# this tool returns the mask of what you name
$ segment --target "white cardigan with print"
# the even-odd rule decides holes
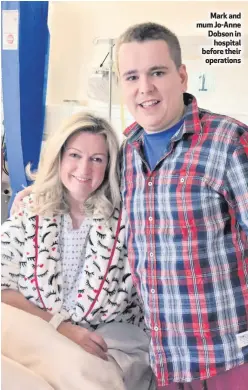
[[[93,218],[86,247],[83,277],[79,283],[75,308],[69,313],[62,311],[64,315],[77,323],[89,324],[95,329],[100,323],[116,321],[133,323],[144,328],[144,319],[143,314],[136,290],[133,284],[131,273],[127,258],[127,252],[124,244],[125,236],[125,218],[120,216],[120,212],[116,210],[111,220],[107,222],[102,218]],[[29,211],[27,203],[32,202],[31,198],[25,198],[23,209],[5,222],[2,226],[2,289],[11,289],[20,291],[25,297],[39,307],[52,313],[61,312],[63,300],[62,275],[62,265],[59,246],[59,237],[61,230],[61,215],[50,217],[38,217]],[[120,232],[116,238],[118,223]]]

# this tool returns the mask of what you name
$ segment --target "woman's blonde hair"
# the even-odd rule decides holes
[[[90,113],[76,113],[59,129],[48,136],[43,149],[37,172],[33,175],[28,167],[29,176],[35,180],[33,187],[34,201],[32,204],[32,211],[39,215],[63,214],[69,211],[69,207],[66,201],[65,190],[60,178],[60,166],[62,154],[65,147],[70,138],[74,135],[81,132],[87,132],[94,134],[102,135],[105,137],[108,149],[108,161],[103,182],[98,189],[94,191],[84,203],[84,212],[89,216],[96,212],[102,214],[107,220],[113,213],[115,208],[120,208],[119,171],[119,163],[118,159],[119,145],[117,137],[113,129],[107,121]]]

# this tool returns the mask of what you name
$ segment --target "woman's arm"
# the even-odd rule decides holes
[[[24,217],[25,211],[25,207],[22,206],[22,208],[19,213],[11,217],[2,225],[1,246],[1,285],[2,289],[1,298],[2,302],[20,309],[29,313],[37,316],[47,321],[51,320],[52,315],[49,313],[42,310],[26,299],[19,290],[18,280],[21,269],[20,263],[23,261],[23,256],[25,237],[24,227],[26,222]]]
[[[24,209],[19,213],[4,222],[2,226],[1,237],[1,290],[8,289],[19,291],[18,282],[21,269],[20,264],[23,258],[23,254],[25,241],[25,236],[23,219]]]
[[[62,322],[57,329],[59,333],[60,333],[82,347],[86,351],[103,359],[103,360],[107,360],[107,346],[102,336],[81,327],[77,325],[74,325],[69,322]],[[10,305],[36,316],[40,317],[42,319],[47,322],[49,322],[53,315],[39,308],[34,304],[28,301],[20,292],[12,290],[3,290],[1,295],[1,299],[3,303]]]
[[[47,322],[49,322],[52,316],[52,314],[37,307],[25,298],[19,290],[18,280],[20,272],[20,263],[23,258],[23,250],[25,241],[24,226],[23,222],[24,214],[24,206],[22,210],[17,214],[6,221],[2,227],[2,248],[1,261],[2,265],[1,270],[2,302],[9,305],[17,308],[39,317]],[[59,332],[79,345],[87,351],[106,360],[107,345],[101,336],[95,333],[76,325],[73,325],[69,322],[62,322],[58,329]]]
[[[7,289],[8,290],[3,290],[1,294],[1,301],[4,303],[15,307],[31,314],[37,316],[46,321],[49,322],[53,315],[41,309],[34,304],[29,301],[18,291]]]

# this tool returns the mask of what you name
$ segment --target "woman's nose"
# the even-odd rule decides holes
[[[80,172],[82,175],[86,175],[90,174],[92,167],[92,165],[91,160],[90,162],[88,158],[83,158],[80,160],[80,164],[79,168]]]

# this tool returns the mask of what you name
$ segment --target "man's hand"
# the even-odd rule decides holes
[[[107,349],[107,345],[102,337],[96,333],[88,330],[84,328],[77,325],[74,325],[68,322],[62,322],[57,329],[60,333],[79,345],[86,351],[105,360],[108,360],[106,353],[108,348]]]
[[[11,208],[10,213],[11,216],[16,213],[20,210],[23,198],[29,195],[32,191],[32,186],[28,186],[21,191],[17,193],[15,197]]]

